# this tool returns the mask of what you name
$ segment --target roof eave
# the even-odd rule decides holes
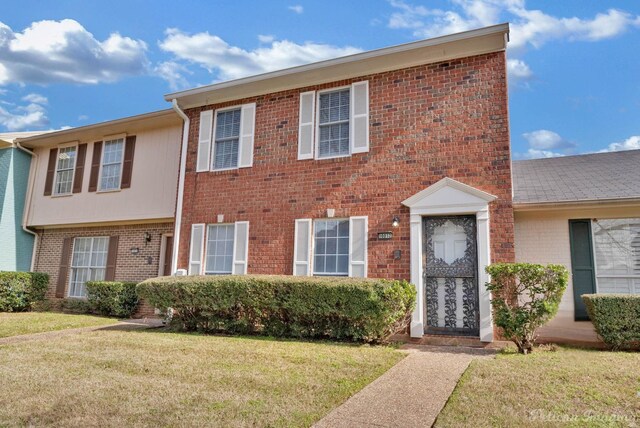
[[[534,202],[520,202],[514,201],[512,205],[515,212],[516,211],[555,210],[574,208],[583,208],[591,206],[600,206],[604,205],[617,206],[635,206],[640,204],[640,196],[637,197],[621,198],[595,199],[566,201]]]
[[[479,55],[506,49],[510,25],[504,23],[488,27],[409,43],[355,54],[337,58],[275,71],[172,93],[164,95],[166,101],[177,100],[184,109],[206,104],[207,98],[204,94],[213,95],[225,90],[247,88],[245,92],[240,91],[236,99],[289,89],[325,83],[329,81],[386,71],[473,55]],[[480,46],[474,50],[468,51],[452,49],[448,53],[444,45],[457,46],[471,40],[499,36],[502,38],[487,45],[484,49]],[[398,62],[390,59],[409,52],[433,49],[438,47],[444,47],[436,56],[433,51],[430,58],[417,57],[411,61]],[[365,63],[378,59],[384,59],[387,56],[390,60],[388,66],[373,70]],[[320,78],[320,73],[343,69],[338,78],[330,73]],[[308,76],[308,79],[301,79],[305,83],[295,82],[294,76]],[[228,95],[223,98],[216,98],[216,102],[231,100],[233,96]],[[263,90],[248,87],[257,87],[261,82],[264,86]],[[362,71],[353,65],[363,63]]]

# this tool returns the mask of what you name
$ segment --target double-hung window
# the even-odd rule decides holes
[[[77,146],[73,146],[63,147],[58,149],[58,154],[56,164],[56,169],[54,191],[54,195],[63,195],[70,194],[72,190],[73,178],[75,167],[77,151]]]
[[[600,219],[593,221],[593,241],[595,252],[595,264],[597,288],[598,293],[609,293],[640,294],[640,218],[627,218],[625,219]]]
[[[348,276],[349,272],[349,219],[323,219],[314,221],[314,256],[313,271],[314,275]]]
[[[106,269],[109,237],[81,237],[74,239],[69,290],[69,297],[86,297],[86,289],[85,285],[87,281],[99,281],[104,279]]]
[[[323,158],[346,156],[350,154],[350,141],[349,137],[350,129],[350,88],[328,92],[322,92],[319,94],[318,143],[318,149],[317,158]]]
[[[229,169],[238,167],[239,142],[240,136],[241,108],[217,112],[215,120],[215,131],[214,144],[213,163],[212,170],[218,170]]]
[[[103,191],[116,190],[120,189],[122,172],[122,166],[124,150],[124,138],[116,138],[118,139],[106,140],[104,143],[102,160],[100,185],[99,190]]]
[[[215,224],[207,227],[206,255],[205,260],[205,274],[231,274],[233,271],[233,256],[234,244],[235,224]]]

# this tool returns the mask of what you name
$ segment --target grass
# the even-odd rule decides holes
[[[475,360],[465,373],[436,422],[436,427],[455,427],[467,425],[501,427],[515,426],[522,427],[555,426],[585,427],[636,426],[640,423],[640,353],[611,352],[560,347],[555,351],[551,348],[540,348],[528,356],[505,352],[490,360]]]
[[[222,426],[237,427],[260,426],[309,426],[402,359],[404,355],[391,348],[317,342],[284,341],[260,338],[208,336],[147,331],[129,331],[103,330],[76,335],[61,336],[49,341],[32,341],[0,347],[0,426],[112,426]]]
[[[28,334],[82,327],[99,326],[108,325],[117,323],[117,320],[109,318],[85,315],[67,314],[47,312],[22,312],[20,313],[0,313],[0,338]]]

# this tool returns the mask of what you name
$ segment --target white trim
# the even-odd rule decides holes
[[[422,234],[423,234],[422,217],[429,215],[458,215],[471,214],[476,216],[477,241],[479,306],[480,325],[479,337],[482,342],[493,342],[493,327],[490,301],[491,297],[490,292],[485,288],[490,276],[484,270],[491,262],[489,218],[489,205],[496,197],[487,193],[449,178],[443,179],[404,201],[403,204],[410,208],[411,281],[417,288],[417,304],[412,316],[410,331],[411,337],[423,337],[425,328],[424,309],[423,251]]]
[[[246,275],[248,271],[248,258],[249,236],[249,221],[237,221],[234,223],[234,241],[233,245],[232,266],[232,274],[239,274]],[[246,224],[245,250],[243,260],[236,260],[236,254],[238,239],[238,225],[243,225]],[[243,263],[243,272],[236,272],[236,265]]]
[[[226,275],[233,274],[234,269],[236,246],[236,223],[206,223],[205,226],[205,232],[203,235],[203,245],[202,260],[201,273],[207,275]],[[209,231],[210,227],[220,227],[223,226],[233,226],[233,238],[232,259],[231,272],[211,271],[207,271],[207,266],[208,246],[209,242],[208,239]]]
[[[296,275],[296,265],[302,265],[306,266],[307,270],[306,269],[307,275],[305,276],[312,276],[313,264],[312,250],[313,242],[312,235],[313,237],[313,220],[309,218],[302,219],[295,219],[294,224],[294,242],[293,265],[293,275]],[[308,249],[307,254],[307,260],[297,260],[298,248],[298,237],[299,223],[305,223],[308,228],[308,240],[307,245]]]
[[[316,96],[315,91],[307,91],[299,94],[299,115],[298,138],[298,160],[314,159],[315,151],[315,121],[316,113],[315,109],[316,105]],[[303,126],[307,126],[311,123],[311,152],[308,154],[301,154],[301,146],[302,130]],[[302,123],[302,114],[303,106],[302,99],[304,95],[311,96],[311,121]]]
[[[71,295],[71,287],[73,280],[74,269],[88,269],[89,273],[88,278],[91,278],[91,273],[93,269],[103,269],[106,276],[107,265],[109,256],[110,238],[109,236],[77,236],[73,238],[72,249],[69,262],[69,269],[67,289],[67,297],[74,298],[86,298],[86,282],[94,280],[88,279],[85,282],[85,296],[75,295]],[[89,263],[91,263],[93,251],[94,251],[94,243],[96,239],[107,239],[107,244],[105,261],[105,265],[101,267],[90,264],[86,266],[77,266],[75,268],[73,262],[74,258],[76,239],[89,239],[91,240],[89,252]]]
[[[103,138],[101,148],[101,155],[99,169],[98,184],[97,188],[96,193],[101,193],[112,192],[121,190],[121,183],[123,170],[123,166],[126,147],[126,134],[118,134],[120,135],[114,138],[108,137]],[[122,152],[120,160],[120,167],[119,182],[117,188],[107,189],[102,189],[102,179],[104,163],[105,156],[104,155],[106,147],[106,142],[120,141],[118,140],[122,140]],[[93,145],[93,149],[95,149],[95,142]]]
[[[310,276],[332,276],[351,277],[351,252],[352,248],[351,231],[351,224],[350,217],[330,218],[317,218],[311,219],[311,231],[310,229],[311,244],[309,254],[310,264],[309,262],[310,270]],[[348,236],[349,242],[348,253],[348,263],[346,275],[343,273],[316,273],[313,266],[315,246],[315,233],[316,223],[321,221],[335,221],[339,222],[343,221],[347,221],[349,225],[349,232]],[[336,247],[336,253],[338,250],[337,245]],[[333,255],[337,256],[337,253]]]
[[[203,271],[203,266],[204,250],[206,238],[206,224],[202,223],[191,224],[190,246],[189,259],[189,263],[187,271],[189,275],[201,275]],[[200,249],[200,261],[195,261],[193,257],[193,253],[194,247],[193,241],[194,229],[197,227],[203,227]],[[191,272],[191,266],[198,263],[199,267],[198,272]]]
[[[257,111],[257,106],[255,102],[243,104],[241,110],[238,146],[238,155],[237,168],[245,168],[252,167],[253,163],[255,136],[255,127]],[[250,158],[248,164],[242,164],[243,148],[245,145],[244,139],[250,138],[250,145],[251,149],[250,154]],[[246,134],[243,133],[245,123],[247,119],[247,111],[252,111],[253,115],[252,119],[251,134]]]
[[[349,218],[349,251],[348,274],[349,277],[353,277],[352,266],[355,265],[359,265],[363,266],[364,272],[364,278],[368,278],[368,216],[353,216]],[[364,241],[363,245],[364,255],[364,261],[352,261],[353,247],[353,220],[360,220],[364,219],[364,235],[363,239]]]
[[[348,157],[352,155],[351,150],[351,143],[352,109],[350,105],[349,112],[349,125],[350,129],[349,146],[349,153],[340,155],[321,157],[319,156],[320,120],[320,114],[314,114],[315,125],[314,130],[314,139],[313,143],[314,147],[314,160],[324,160]],[[349,90],[350,103],[351,101],[352,93],[352,89],[351,85],[344,85],[346,86],[335,87],[322,90],[316,91],[315,109],[314,113],[320,110],[320,96],[327,93],[344,91],[345,90]]]
[[[351,83],[350,102],[351,103],[350,110],[350,127],[349,142],[350,154],[359,153],[364,153],[369,152],[370,142],[369,138],[370,136],[370,123],[369,119],[370,107],[369,81],[367,80]],[[355,127],[355,120],[362,117],[366,117],[366,147],[357,149],[354,147]],[[365,85],[366,89],[366,113],[362,113],[357,115],[355,113],[355,86]]]
[[[215,126],[214,120],[215,116],[213,110],[200,111],[198,134],[196,157],[196,172],[205,172],[211,169],[211,157],[212,150],[213,130]],[[201,144],[207,144],[207,153],[202,155],[207,157],[206,168],[200,168],[200,162],[201,158],[200,149]],[[203,124],[206,119],[209,123],[210,128],[209,136],[205,135],[203,139],[202,130]],[[177,109],[177,103],[174,99],[174,105]],[[188,144],[188,140],[184,140],[183,144]]]

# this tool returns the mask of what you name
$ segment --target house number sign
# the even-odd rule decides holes
[[[386,231],[388,232],[382,232],[378,233],[378,240],[391,240],[393,236],[393,233],[390,231]]]

